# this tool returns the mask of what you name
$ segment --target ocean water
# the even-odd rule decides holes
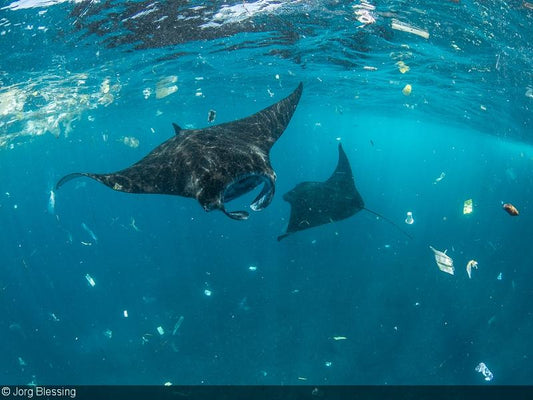
[[[260,1],[254,2],[9,0],[0,8],[0,225],[1,382],[15,384],[348,384],[532,384],[533,359],[532,260],[533,78],[533,4],[523,1]],[[235,120],[259,111],[290,94],[303,81],[304,93],[288,128],[271,150],[271,160],[278,177],[274,202],[245,221],[234,221],[217,211],[206,213],[195,200],[182,197],[118,193],[92,180],[77,180],[55,191],[55,183],[68,172],[111,172],[129,166],[174,134],[171,122],[190,129],[209,126],[208,110],[216,110],[215,124]],[[412,236],[409,240],[400,230],[364,210],[345,220],[297,233],[279,242],[275,238],[286,230],[290,208],[281,196],[302,181],[326,181],[336,166],[340,141],[350,161],[356,184],[368,208],[389,218]],[[429,246],[446,252],[454,261],[455,275],[440,272]],[[249,205],[256,191],[233,201],[235,210]],[[475,368],[484,361],[495,377],[488,382]],[[514,203],[521,215],[513,218],[502,209],[502,203]],[[469,280],[465,267],[470,259],[479,263]],[[463,215],[463,204],[472,198],[474,212]],[[407,211],[413,212],[414,224],[404,223]],[[401,91],[411,84],[409,96]]]

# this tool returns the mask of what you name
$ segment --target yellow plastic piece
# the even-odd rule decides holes
[[[409,84],[408,84],[402,89],[402,93],[406,96],[409,96],[411,94],[412,90],[412,86]]]

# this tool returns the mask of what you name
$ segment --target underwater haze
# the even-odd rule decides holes
[[[8,0],[0,7],[0,239],[1,382],[13,384],[246,384],[257,385],[322,384],[533,384],[533,266],[533,173],[533,3],[521,0],[505,1],[487,0],[223,1]],[[69,172],[114,172],[135,163],[174,134],[173,122],[186,129],[198,129],[247,117],[288,96],[303,81],[303,93],[292,120],[269,154],[278,179],[272,204],[244,221],[232,220],[219,211],[205,212],[195,199],[174,196],[120,193],[90,179],[78,179],[56,190],[57,181]],[[326,181],[338,163],[338,142],[343,145],[365,206],[391,220],[397,227],[365,210],[341,221],[298,232],[279,242],[275,239],[286,231],[291,208],[282,196],[303,181]],[[431,246],[453,260],[454,275],[441,271]],[[231,209],[248,209],[259,189],[231,201]],[[512,217],[501,205],[514,204],[520,215]],[[470,260],[478,262],[469,277],[465,268]],[[484,375],[480,362],[492,371]]]

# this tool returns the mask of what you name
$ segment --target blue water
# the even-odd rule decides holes
[[[199,2],[32,2],[6,2],[0,13],[0,226],[0,290],[1,382],[16,384],[296,384],[532,384],[532,241],[533,95],[532,62],[533,12],[530,3],[519,1],[406,2],[377,0],[371,13],[376,22],[363,27],[354,13],[359,2],[270,2],[203,5]],[[305,84],[302,99],[288,128],[272,149],[271,160],[278,177],[273,204],[244,221],[234,221],[217,211],[206,213],[195,200],[178,197],[119,193],[91,180],[73,181],[55,193],[55,204],[50,204],[50,193],[59,177],[74,171],[107,172],[125,168],[173,135],[172,121],[185,128],[207,126],[208,110],[217,110],[216,124],[245,117],[289,95],[301,80]],[[343,221],[297,233],[278,243],[276,237],[285,231],[290,209],[281,196],[301,181],[325,181],[336,167],[340,140],[350,160],[356,184],[368,208],[389,218],[414,237],[410,240],[386,222],[365,211]],[[429,246],[446,252],[455,262],[455,276],[439,271]],[[429,32],[429,39],[390,28],[393,18]],[[474,367],[484,361],[495,376],[487,383]],[[518,217],[510,217],[501,207],[509,201],[521,211]],[[235,210],[249,205],[256,192],[235,200]],[[480,264],[469,280],[464,266],[473,258]],[[463,202],[473,198],[474,213],[463,215]],[[178,90],[163,97],[155,95],[158,86]],[[414,225],[404,224],[407,211],[413,212]],[[409,72],[399,72],[398,60],[409,66]],[[401,93],[407,83],[413,87],[409,97]],[[174,336],[173,329],[181,315],[184,321]]]

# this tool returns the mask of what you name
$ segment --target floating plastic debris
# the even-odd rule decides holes
[[[95,282],[93,278],[87,273],[85,276],[86,279],[91,287],[94,287],[96,283]]]
[[[207,119],[209,123],[211,123],[215,121],[216,115],[216,111],[212,109],[208,111],[208,119]]]
[[[84,230],[89,234],[96,244],[98,241],[98,239],[92,230],[84,223],[81,224],[81,225]]]
[[[414,223],[414,220],[413,215],[411,211],[408,211],[407,214],[405,221],[405,223],[410,225]]]
[[[427,39],[429,38],[429,34],[428,32],[421,29],[416,28],[409,25],[396,19],[392,19],[391,24],[392,29],[393,29],[413,34],[424,38]]]
[[[58,322],[61,320],[54,314],[56,313],[49,313],[50,320],[55,321],[53,322]]]
[[[327,361],[323,364],[327,367],[331,367],[332,366],[332,362],[331,361]]]
[[[172,76],[168,76],[160,80],[156,85],[156,99],[160,99],[168,96],[174,93],[178,90],[178,86],[174,84],[178,81],[178,77],[173,75]]]
[[[172,386],[172,383],[169,381],[168,381],[164,383],[164,386]]]
[[[443,171],[439,176],[440,177],[436,178],[434,182],[433,183],[433,184],[437,184],[439,182],[443,179],[444,179],[446,175]]]
[[[23,366],[27,366],[27,364],[23,359],[22,357],[18,357],[18,361],[20,366],[25,367]]]
[[[160,336],[161,334],[161,336],[164,335],[165,332],[163,327],[162,326],[158,326],[156,329]]]
[[[130,220],[130,225],[135,231],[140,232],[140,229],[136,226],[136,222],[134,218],[132,216]]]
[[[251,265],[248,267],[249,271],[257,271],[257,266],[255,265]]]
[[[112,337],[112,333],[113,334],[112,330],[107,329],[107,330],[103,332],[104,336],[105,336],[109,339],[113,338]]]
[[[145,88],[143,91],[143,93],[144,99],[148,99],[151,95],[152,93],[150,88]]]
[[[497,277],[496,279],[501,281],[503,277],[503,276],[502,272],[500,272]]]
[[[364,71],[365,70],[372,71],[377,71],[378,69],[377,67],[371,66],[363,66]]]
[[[129,314],[128,316],[128,311],[127,310],[123,310],[123,314],[124,318],[128,318]]]
[[[55,192],[52,190],[50,190],[48,205],[48,212],[53,215],[54,213],[55,215]]]
[[[208,297],[212,295],[212,291],[208,289],[205,289],[204,292],[205,296],[209,296]]]
[[[410,70],[410,68],[409,66],[404,63],[406,62],[399,60],[401,61],[396,62],[396,64],[400,73],[404,74]]]
[[[335,336],[334,335],[333,340],[337,341],[342,340],[347,340],[347,337],[343,336]]]
[[[478,269],[478,262],[474,260],[470,260],[467,264],[466,266],[466,270],[469,278],[471,278],[471,272],[472,268]]]
[[[449,274],[454,275],[454,273],[453,260],[447,255],[446,254],[447,249],[443,252],[437,250],[431,246],[429,246],[430,248],[434,253],[436,262],[440,270]]]
[[[509,215],[514,216],[518,216],[519,214],[519,212],[515,206],[509,203],[503,204],[503,208]]]
[[[480,372],[484,377],[485,381],[492,381],[493,377],[493,375],[492,373],[485,364],[486,363],[481,362],[475,367],[475,371],[478,372]]]
[[[463,209],[463,213],[464,215],[471,214],[473,211],[473,200],[471,199],[467,199],[469,200],[464,201]]]
[[[404,88],[403,87],[402,92],[405,96],[409,96],[411,94],[412,90],[412,86],[410,84],[406,84]]]
[[[307,381],[307,378],[305,377],[299,377],[296,379],[303,381]]]
[[[139,145],[139,139],[138,139],[134,137],[130,137],[126,136],[121,138],[121,142],[125,144],[127,146],[133,148],[137,148]]]
[[[375,6],[371,4],[366,0],[361,0],[359,4],[357,4],[352,7],[357,20],[361,23],[365,25],[371,24],[375,22],[375,18],[373,16],[371,12],[375,10]]]
[[[183,322],[184,318],[184,316],[180,316],[174,327],[172,334],[174,336],[176,335],[180,327]]]

